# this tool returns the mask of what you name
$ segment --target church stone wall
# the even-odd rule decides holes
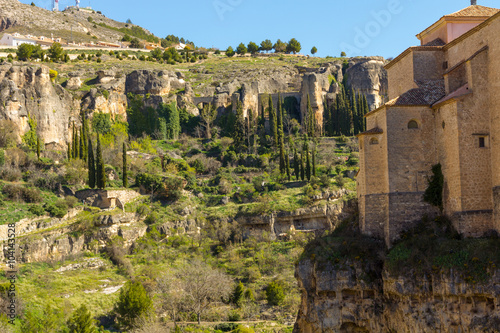
[[[430,51],[429,50],[423,51],[419,51],[415,50],[413,53],[413,66],[414,80],[420,81],[429,80],[441,80],[442,78],[443,70],[444,54],[442,50]]]
[[[414,81],[413,72],[413,53],[411,52],[389,68],[388,73],[390,70],[390,75],[388,75],[389,97],[389,101],[399,96],[410,89],[417,88],[417,86]]]

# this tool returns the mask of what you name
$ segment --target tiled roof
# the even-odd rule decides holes
[[[373,128],[364,132],[358,134],[357,136],[367,135],[378,134],[383,134],[383,130],[377,127]]]
[[[419,87],[410,90],[404,93],[398,97],[388,102],[387,105],[391,106],[396,105],[430,105],[442,98],[445,94],[444,80],[428,80],[426,81],[422,81],[416,82]]]
[[[438,38],[422,46],[444,46],[446,44],[442,39]]]
[[[494,15],[498,12],[500,11],[499,9],[477,5],[472,5],[470,6],[451,14],[445,16],[450,17],[472,17],[476,16],[481,17],[489,17]]]
[[[467,83],[465,85],[459,88],[453,92],[442,98],[436,102],[435,101],[434,105],[438,105],[452,99],[457,98],[464,95],[471,93],[471,92]]]

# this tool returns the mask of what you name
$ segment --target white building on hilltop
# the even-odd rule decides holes
[[[20,35],[19,33],[9,34],[7,33],[3,35],[3,36],[0,40],[0,45],[6,45],[10,46],[17,47],[22,44],[27,44],[36,45],[37,43],[38,42],[34,39],[26,36]]]

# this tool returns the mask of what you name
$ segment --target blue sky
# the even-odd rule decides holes
[[[380,55],[387,58],[396,56],[410,46],[419,44],[415,35],[436,21],[442,16],[470,6],[470,0],[310,0],[178,0],[174,1],[154,0],[139,1],[127,0],[81,0],[80,6],[90,6],[110,18],[123,22],[128,19],[162,37],[172,34],[194,41],[196,45],[224,49],[230,45],[235,47],[241,42],[247,43],[253,41],[260,45],[261,40],[270,39],[274,42],[279,38],[285,42],[294,37],[302,43],[302,54],[308,54],[313,46],[317,47],[319,56],[338,56],[343,49],[350,56]],[[478,0],[478,4],[490,7],[500,7],[500,2],[491,0]],[[50,8],[52,0],[33,0],[39,7]],[[60,8],[75,4],[72,0],[60,0]],[[31,0],[22,0],[23,3],[31,3]]]

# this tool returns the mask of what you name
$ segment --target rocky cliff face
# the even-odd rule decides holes
[[[198,115],[198,107],[205,103],[211,103],[220,108],[225,108],[232,104],[235,111],[238,100],[242,103],[245,115],[251,109],[256,115],[263,102],[267,105],[267,95],[272,94],[276,105],[278,92],[282,97],[291,96],[296,98],[303,118],[306,114],[308,95],[316,118],[317,124],[321,127],[325,102],[333,101],[338,90],[338,84],[331,78],[343,79],[342,66],[335,63],[329,63],[322,67],[309,69],[296,68],[292,69],[287,67],[283,72],[271,73],[272,77],[253,76],[241,73],[230,82],[205,92],[209,95],[200,96],[193,90],[192,85],[181,72],[168,71],[138,70],[127,73],[119,69],[112,69],[100,71],[61,73],[61,78],[66,80],[62,86],[52,81],[49,75],[49,68],[45,66],[28,66],[6,63],[0,66],[0,120],[11,120],[15,125],[19,143],[23,134],[29,130],[28,121],[28,114],[38,122],[37,131],[45,144],[54,149],[64,149],[71,138],[69,129],[72,123],[80,124],[82,115],[91,119],[94,112],[102,112],[111,114],[113,118],[119,117],[126,121],[129,93],[142,95],[146,106],[156,107],[161,103],[175,102],[193,114]],[[366,95],[372,109],[382,104],[387,87],[387,81],[383,58],[355,58],[346,72],[347,84]],[[85,80],[92,89],[82,89]],[[197,80],[202,80],[206,76],[200,76]]]
[[[354,58],[350,60],[349,67],[346,71],[345,75],[347,86],[353,87],[355,91],[358,91],[366,96],[370,109],[373,110],[383,104],[388,93],[388,82],[387,73],[383,67],[385,60],[381,57],[366,57],[362,58]]]
[[[312,257],[300,261],[296,268],[296,274],[302,293],[302,300],[294,332],[299,333],[372,332],[498,332],[500,328],[500,318],[498,310],[500,298],[499,288],[500,282],[500,270],[495,272],[486,284],[467,284],[459,275],[452,272],[446,274],[425,276],[420,278],[394,277],[376,267],[368,267],[358,259],[341,266],[332,262],[319,264]],[[370,276],[367,272],[376,273]]]
[[[52,83],[49,74],[49,68],[44,66],[34,67],[3,65],[0,69],[0,119],[7,119],[17,125],[18,140],[20,141],[21,135],[29,130],[28,116],[37,120],[38,129],[37,130],[45,144],[51,144],[59,148],[63,148],[68,140],[68,128],[71,121],[78,120],[79,109],[78,105],[70,94],[59,85]]]

